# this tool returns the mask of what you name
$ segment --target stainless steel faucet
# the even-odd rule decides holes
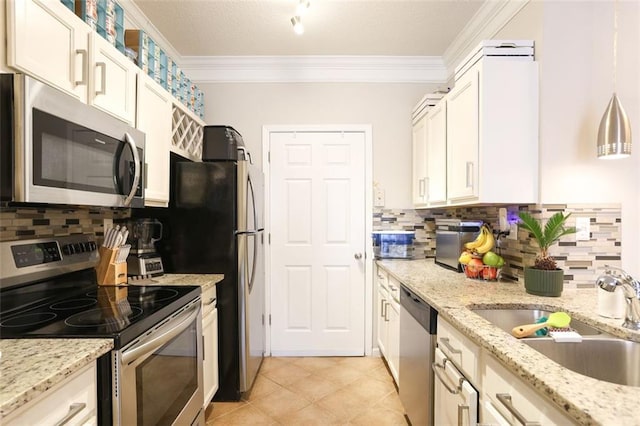
[[[599,287],[607,291],[612,292],[619,287],[622,289],[626,304],[626,311],[625,320],[622,326],[634,330],[640,330],[640,282],[620,268],[605,265],[605,272],[597,278],[596,283]]]

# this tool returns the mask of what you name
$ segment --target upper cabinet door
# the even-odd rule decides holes
[[[90,68],[89,103],[125,121],[131,125],[135,125],[136,101],[136,80],[137,70],[136,66],[112,45],[96,33],[92,33],[90,37]]]
[[[172,129],[172,104],[170,94],[146,74],[138,73],[137,112],[136,127],[145,133],[145,156],[147,175],[145,182],[145,206],[167,207],[169,199],[169,157]]]
[[[477,197],[478,193],[479,114],[479,67],[477,66],[468,71],[455,83],[455,87],[448,96],[447,115],[447,188],[449,200],[454,201]]]
[[[426,163],[427,121],[426,117],[424,114],[415,120],[413,124],[412,143],[412,196],[414,207],[426,207],[426,192],[427,176]]]
[[[88,37],[90,29],[59,1],[43,0],[9,0],[7,4],[7,65],[44,81],[84,102],[87,100],[87,83]]]
[[[426,185],[427,199],[429,206],[445,205],[447,201],[447,173],[446,162],[447,132],[447,103],[445,98],[430,110],[427,115],[427,140],[426,155],[427,181]]]

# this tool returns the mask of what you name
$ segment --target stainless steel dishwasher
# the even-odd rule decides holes
[[[399,373],[399,394],[407,416],[413,426],[433,425],[434,419],[434,378],[432,368],[436,341],[437,311],[422,300],[402,284],[400,292],[400,350]]]

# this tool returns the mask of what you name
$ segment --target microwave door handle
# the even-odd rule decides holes
[[[129,146],[132,151],[134,164],[134,177],[131,190],[127,197],[125,199],[123,203],[125,207],[129,206],[137,190],[140,178],[140,161],[134,139],[128,134],[130,133],[125,132],[125,141]]]

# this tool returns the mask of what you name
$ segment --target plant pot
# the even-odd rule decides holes
[[[524,279],[525,289],[527,293],[540,296],[553,297],[558,297],[562,294],[563,286],[564,272],[562,269],[550,270],[543,270],[525,267],[524,272]]]

